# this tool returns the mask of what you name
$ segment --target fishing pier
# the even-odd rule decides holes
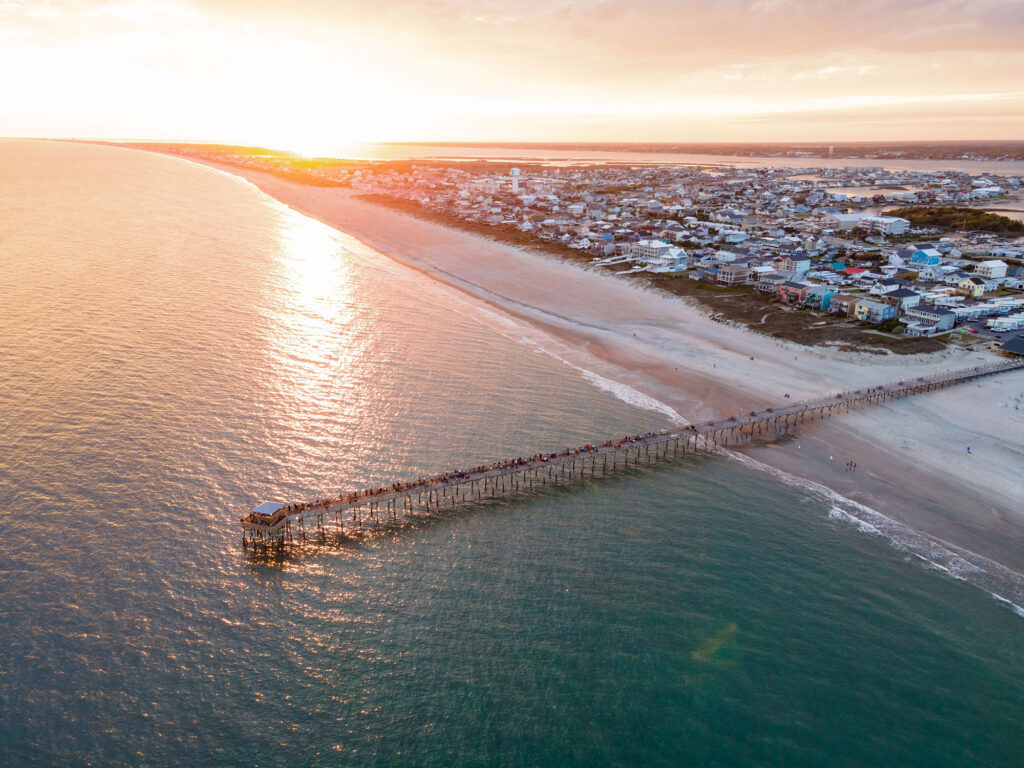
[[[770,438],[791,432],[799,424],[836,415],[857,407],[863,407],[938,389],[1024,367],[1024,360],[1011,360],[863,389],[846,391],[831,396],[763,409],[676,429],[621,438],[562,451],[500,461],[469,469],[461,469],[411,481],[400,481],[378,488],[350,492],[318,500],[290,504],[264,503],[242,518],[243,547],[261,549],[309,539],[323,541],[331,530],[339,534],[355,532],[366,527],[399,522],[410,517],[553,484],[570,482],[643,463],[664,461],[690,453],[706,452],[760,438]]]

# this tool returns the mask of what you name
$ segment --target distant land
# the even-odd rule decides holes
[[[880,159],[929,159],[942,160],[965,159],[990,160],[1024,160],[1024,140],[992,140],[988,141],[854,142],[817,143],[707,142],[666,143],[652,142],[568,142],[538,143],[534,142],[388,142],[389,146],[418,146],[491,148],[612,152],[642,152],[666,154],[703,154],[758,157],[786,157]]]
[[[444,148],[525,152],[627,153],[661,155],[708,155],[725,157],[878,160],[880,164],[897,160],[925,160],[1024,161],[1024,140],[986,141],[906,142],[769,143],[757,142],[730,143],[577,142],[381,142],[366,146],[400,149]],[[348,165],[366,162],[368,158],[345,157],[343,153],[315,157],[294,151],[256,146],[202,142],[78,139],[83,142],[120,145],[166,152],[175,146],[212,153],[262,155],[304,162],[329,160],[335,163]],[[446,158],[417,157],[375,158],[374,162],[393,162],[442,160]],[[522,166],[525,159],[479,157],[478,162],[510,161]]]
[[[988,233],[1010,237],[1024,235],[1024,223],[1001,215],[970,207],[942,206],[912,206],[885,211],[885,215],[905,218],[915,226],[934,227],[946,230],[965,230]]]

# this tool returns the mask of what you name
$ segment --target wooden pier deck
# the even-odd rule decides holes
[[[281,547],[294,541],[323,540],[332,527],[337,534],[399,521],[408,516],[454,508],[458,505],[554,483],[575,481],[640,463],[648,463],[737,444],[756,438],[785,434],[804,421],[828,417],[856,407],[862,407],[933,390],[1024,367],[1024,360],[1011,360],[868,388],[841,392],[831,396],[778,406],[680,428],[610,440],[573,449],[501,461],[468,469],[461,469],[411,481],[400,481],[379,488],[343,493],[333,497],[285,505],[269,514],[251,513],[241,518],[244,547]]]

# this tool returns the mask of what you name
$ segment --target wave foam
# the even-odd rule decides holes
[[[837,507],[832,507],[829,512],[829,517],[835,520],[851,524],[858,528],[863,532],[878,535],[882,534],[875,526],[868,522],[860,519]]]
[[[982,588],[995,598],[1011,607],[1016,614],[1024,618],[1024,579],[1010,569],[975,553],[953,551],[953,546],[931,538],[863,504],[848,498],[821,484],[793,475],[734,451],[722,451],[725,455],[751,468],[768,473],[788,485],[799,488],[831,503],[829,518],[854,525],[862,532],[885,537],[894,548],[920,559],[929,567]]]
[[[571,366],[580,371],[584,378],[598,388],[610,393],[620,400],[632,406],[666,415],[674,424],[685,425],[690,423],[668,405],[633,388],[606,378],[588,370],[575,366]]]
[[[825,486],[790,474],[733,451],[716,450],[752,468],[766,472],[789,485],[798,487],[832,503],[829,516],[833,519],[856,526],[863,533],[883,536],[897,549],[916,556],[929,566],[962,580],[967,580],[985,589],[996,599],[1008,605],[1024,619],[1024,582],[1018,574],[980,555],[966,553],[971,561],[951,548]],[[483,302],[470,300],[456,287],[436,279],[426,281],[462,307],[474,310],[477,319],[486,319],[491,328],[507,338],[534,345],[537,350],[580,372],[591,384],[632,406],[666,415],[675,424],[688,425],[688,421],[665,403],[625,384],[607,378],[572,363],[540,345],[537,339],[524,337],[523,330],[538,331],[534,326],[485,306]],[[341,232],[345,237],[338,243],[350,256],[389,274],[414,279],[420,271]],[[1018,603],[998,593],[995,589],[1011,594]],[[371,259],[370,254],[384,258]]]

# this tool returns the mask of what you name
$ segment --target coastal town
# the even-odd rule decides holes
[[[421,159],[396,162],[315,158],[249,147],[158,145],[133,145],[247,171],[266,173],[301,185],[348,188],[362,200],[519,246],[542,250],[584,265],[696,300],[713,318],[798,343],[888,353],[934,352],[951,343],[1012,355],[1024,354],[1024,175],[969,173],[964,170],[899,170],[881,166],[777,167],[764,157],[765,166],[580,163]]]
[[[571,249],[594,265],[628,276],[668,275],[766,297],[815,318],[824,314],[848,318],[891,334],[912,337],[946,337],[963,334],[1011,354],[1024,352],[1024,239],[1011,227],[1006,234],[968,230],[944,232],[886,212],[924,206],[995,206],[1000,201],[1015,201],[1024,184],[1022,177],[974,177],[962,172],[892,172],[879,167],[832,169],[735,168],[690,166],[652,167],[537,168],[528,173],[514,167],[503,173],[424,164],[408,169],[353,170],[345,174],[352,187],[380,202],[403,200],[462,222],[523,233],[543,243]]]

